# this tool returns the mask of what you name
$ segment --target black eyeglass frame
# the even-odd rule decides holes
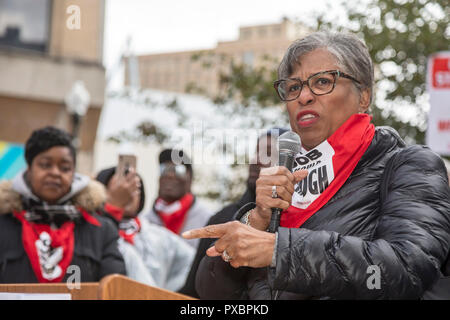
[[[341,71],[337,70],[328,70],[326,71],[322,71],[314,74],[310,76],[304,81],[299,78],[289,78],[276,80],[273,84],[278,96],[281,100],[286,102],[295,100],[299,97],[304,86],[306,84],[312,93],[317,96],[325,95],[331,93],[334,89],[336,85],[337,79],[340,77],[347,78],[359,84],[362,84],[358,80],[351,76]],[[309,82],[311,78],[315,77],[321,74],[330,74],[334,75],[334,82],[330,90],[326,93],[316,94],[311,88]],[[300,82],[301,87],[296,97],[288,100],[283,99],[278,91],[278,87],[280,83],[288,80],[292,80]]]

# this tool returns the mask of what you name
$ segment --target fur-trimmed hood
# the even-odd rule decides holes
[[[68,194],[72,200],[72,202],[75,206],[79,206],[90,212],[92,212],[100,208],[106,199],[106,191],[104,186],[100,183],[85,176],[78,175],[78,177],[83,179],[83,185],[75,190],[73,190]],[[21,173],[20,177],[10,181],[0,181],[0,214],[10,213],[13,211],[19,211],[23,210],[21,195],[30,192],[23,187],[23,191],[18,191],[18,184],[23,183],[19,180],[23,179]],[[67,200],[67,195],[62,198]],[[36,197],[33,195],[27,195],[28,196]]]

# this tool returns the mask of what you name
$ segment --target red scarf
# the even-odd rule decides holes
[[[194,201],[194,197],[191,193],[187,193],[180,199],[170,204],[159,198],[155,201],[154,209],[164,223],[165,227],[177,234],[179,234],[186,218],[188,211],[192,205]]]
[[[347,180],[372,141],[375,131],[374,125],[370,123],[372,117],[366,114],[354,114],[325,141],[315,148],[309,151],[302,152],[301,156],[297,156],[294,171],[304,169],[308,169],[308,176],[302,181],[295,186],[295,191],[292,200],[292,204],[288,209],[284,211],[281,217],[280,226],[291,228],[298,228],[308,219],[321,208],[331,199]]]
[[[64,223],[57,229],[52,229],[50,225],[31,222],[25,218],[26,210],[19,212],[14,212],[14,216],[22,223],[22,240],[24,249],[27,254],[33,270],[37,278],[40,283],[61,282],[72,259],[74,250],[74,230],[75,224],[72,220]],[[83,217],[87,222],[100,227],[99,221],[82,209],[79,209]]]
[[[104,208],[105,211],[109,214],[118,222],[119,222],[122,220],[124,212],[124,209],[119,207],[114,206],[109,203],[105,203]]]
[[[131,219],[128,221],[122,221],[119,225],[119,235],[126,241],[133,245],[134,245],[134,239],[135,235],[139,233],[141,229],[141,223],[138,217]]]

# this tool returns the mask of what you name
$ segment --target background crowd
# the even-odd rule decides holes
[[[247,189],[238,202],[227,206],[216,213],[208,211],[191,192],[193,171],[190,158],[181,150],[163,149],[159,156],[160,171],[158,196],[148,212],[143,211],[145,200],[144,177],[140,176],[132,166],[125,172],[118,172],[117,167],[106,168],[98,173],[94,179],[76,172],[76,153],[70,134],[53,126],[35,130],[26,143],[27,169],[11,181],[3,181],[0,185],[1,240],[0,251],[0,283],[52,282],[68,280],[65,271],[70,263],[81,267],[81,281],[98,281],[107,274],[119,273],[146,284],[198,297],[195,288],[195,277],[198,264],[212,241],[208,238],[202,241],[185,239],[179,236],[183,231],[232,220],[240,206],[255,200],[255,184],[261,167],[268,166],[260,162],[260,144],[271,154],[271,133],[281,134],[287,130],[275,128],[260,137],[255,155],[256,163],[249,166]],[[31,237],[34,230],[39,231],[40,237],[31,240],[43,242],[36,250],[21,232],[21,227],[29,229]],[[171,152],[176,152],[182,156],[182,164],[176,164],[172,161]],[[42,234],[42,230],[48,234],[47,239]]]

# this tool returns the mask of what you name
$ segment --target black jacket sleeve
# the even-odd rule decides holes
[[[223,261],[221,257],[210,257],[205,255],[200,263],[196,277],[196,289],[201,299],[211,299],[215,300],[230,299],[238,300],[243,299],[248,299],[247,286],[247,279],[249,268],[243,267],[235,269],[227,263]]]
[[[338,298],[377,299],[418,299],[437,280],[450,248],[450,192],[446,171],[441,159],[435,154],[423,147],[413,146],[402,150],[391,159],[385,170],[381,187],[380,219],[370,242],[357,237],[345,236],[335,232],[279,228],[276,268],[269,270],[269,283],[274,289],[285,290],[315,296],[326,296]],[[381,279],[379,288],[370,285],[372,275],[377,272],[369,266],[378,266]]]
[[[117,228],[111,220],[107,218],[103,218],[101,222],[102,222],[103,235],[102,238],[103,242],[102,255],[100,265],[99,275],[100,279],[107,275],[116,273],[126,275],[126,272],[124,260],[118,248],[118,244],[119,236]]]
[[[199,263],[196,272],[193,276],[195,277],[195,289],[200,299],[248,299],[247,286],[247,278],[250,268],[243,267],[235,269],[219,257],[209,257],[205,255],[205,252],[217,239],[201,239],[210,242],[203,252],[198,253]],[[226,213],[216,217],[214,223],[222,223],[233,220],[240,219],[243,214],[249,210],[255,207],[255,203],[251,202],[246,204],[238,210],[238,206],[233,206],[227,209]]]

